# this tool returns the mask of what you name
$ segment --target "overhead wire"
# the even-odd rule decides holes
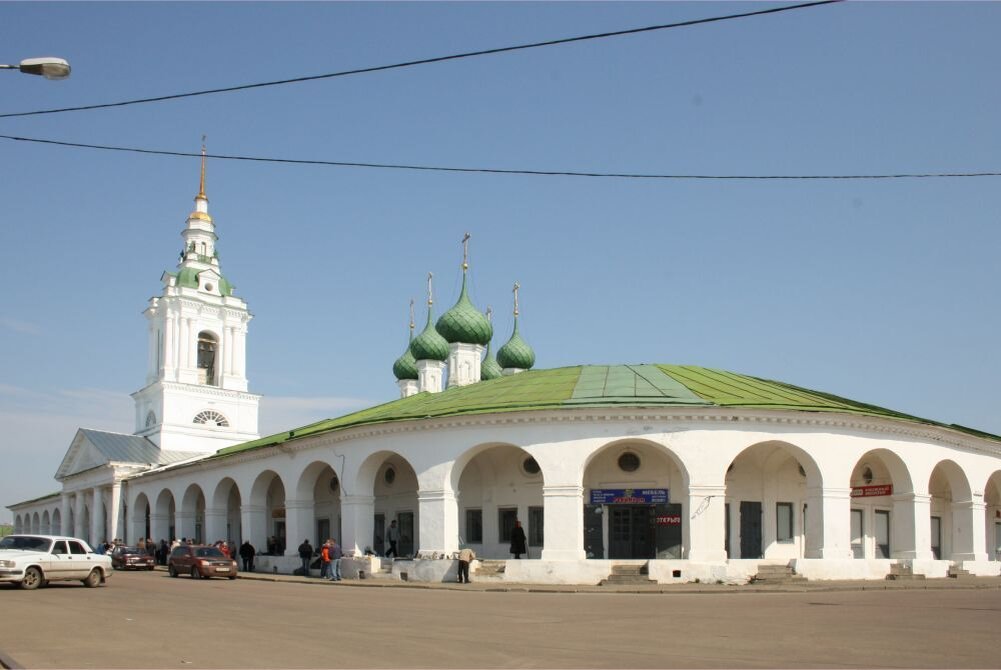
[[[511,46],[480,50],[377,66],[263,82],[115,102],[21,112],[3,113],[0,118],[9,118],[82,111],[143,104],[290,84],[398,69],[481,56],[622,36],[771,14],[837,3],[845,0],[820,0],[818,1],[754,11],[622,30],[557,39]]]
[[[609,172],[587,171],[464,167],[304,159],[294,159],[206,153],[206,159],[319,166],[441,172],[542,176],[550,176],[658,180],[858,180],[995,177],[1001,176],[1001,172],[996,171],[962,172],[911,172],[852,174],[806,174],[768,175],[652,173]],[[203,157],[202,152],[187,152],[92,144],[0,134],[0,139],[57,146],[175,157]]]

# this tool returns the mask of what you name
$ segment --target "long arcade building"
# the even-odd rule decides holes
[[[130,436],[80,428],[58,469],[59,493],[11,505],[17,532],[73,533],[95,543],[107,537],[249,541],[262,551],[278,537],[282,555],[262,557],[258,566],[290,572],[299,564],[296,548],[303,538],[337,537],[350,557],[347,575],[379,570],[388,522],[397,520],[402,556],[392,569],[412,580],[454,579],[453,552],[468,544],[484,559],[508,560],[511,528],[520,520],[528,535],[527,560],[509,560],[496,578],[520,582],[598,583],[621,564],[641,567],[658,582],[705,580],[747,581],[765,565],[784,565],[811,579],[879,579],[901,570],[938,578],[958,569],[981,575],[1001,575],[1001,438],[769,380],[718,370],[665,364],[586,366],[533,370],[535,355],[518,330],[517,286],[513,335],[492,355],[493,323],[472,305],[464,283],[458,302],[435,322],[429,281],[427,325],[393,365],[401,399],[261,439],[257,434],[258,396],[247,391],[245,344],[250,314],[219,267],[214,223],[208,212],[203,159],[199,192],[181,235],[185,242],[177,272],[164,273],[162,293],[147,308],[149,352],[145,387],[134,393],[136,432]]]

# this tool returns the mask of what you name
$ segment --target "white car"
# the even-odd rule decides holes
[[[88,544],[81,539],[62,536],[36,535],[10,535],[0,539],[0,583],[5,582],[19,583],[23,589],[34,589],[51,581],[68,581],[79,580],[86,586],[92,588],[104,583],[112,574],[111,556],[95,554]]]

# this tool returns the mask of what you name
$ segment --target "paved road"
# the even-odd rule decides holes
[[[0,652],[26,668],[499,668],[527,667],[560,668],[912,667],[1001,668],[997,642],[1001,588],[778,593],[538,593],[448,589],[380,588],[281,581],[171,579],[162,572],[116,574],[108,587],[88,590],[76,584],[58,584],[31,592],[0,586]]]

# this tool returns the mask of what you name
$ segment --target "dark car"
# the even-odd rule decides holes
[[[137,569],[153,570],[155,566],[155,560],[142,549],[131,546],[117,546],[111,551],[112,567],[115,569]]]
[[[236,561],[224,555],[217,547],[202,545],[180,545],[171,552],[168,561],[168,571],[171,577],[176,577],[181,574],[187,574],[193,578],[198,577],[205,579],[212,577],[225,577],[236,580],[238,569]]]

